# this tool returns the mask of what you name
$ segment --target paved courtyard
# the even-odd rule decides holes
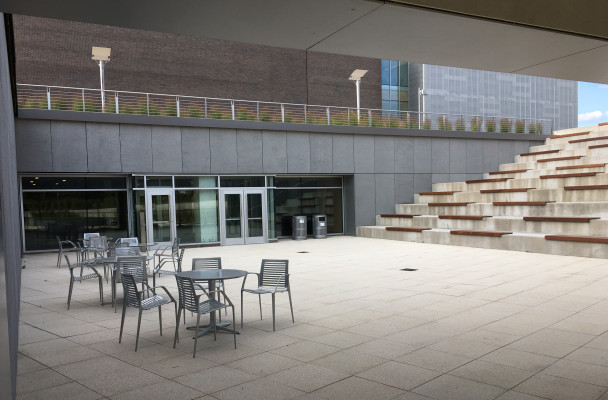
[[[261,258],[289,258],[295,317],[291,323],[287,294],[277,294],[277,331],[272,331],[270,295],[262,296],[264,319],[260,321],[257,296],[245,294],[244,324],[234,350],[231,334],[219,334],[216,343],[209,334],[199,339],[196,359],[192,359],[193,341],[182,323],[180,329],[181,342],[173,349],[175,322],[172,305],[163,308],[163,336],[159,336],[157,311],[144,312],[138,352],[134,351],[137,311],[129,309],[122,344],[118,343],[120,308],[116,314],[110,305],[99,306],[96,280],[76,283],[70,311],[66,309],[69,274],[67,268],[55,269],[56,254],[25,255],[22,282],[18,379],[18,398],[25,399],[302,399],[398,399],[403,400],[442,399],[526,399],[608,399],[608,264],[606,260],[346,237],[332,237],[326,240],[282,241],[273,244],[187,249],[183,266],[188,270],[193,257],[222,256],[223,267],[258,271]],[[240,280],[227,281],[226,292],[240,312]],[[159,281],[178,297],[174,277],[164,276]],[[104,282],[104,297],[110,299],[110,286]],[[187,312],[187,323],[194,320]]]

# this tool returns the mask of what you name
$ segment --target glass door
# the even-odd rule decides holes
[[[267,216],[266,207],[265,190],[261,189],[228,189],[221,192],[220,208],[221,228],[221,239],[223,245],[231,245],[261,243],[267,243]]]
[[[175,209],[174,194],[172,189],[147,189],[146,203],[147,237],[147,242],[170,245],[175,237]]]

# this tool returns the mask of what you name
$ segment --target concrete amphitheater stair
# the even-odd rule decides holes
[[[528,152],[516,156],[513,163],[502,164],[497,171],[488,171],[481,179],[433,184],[432,191],[415,194],[414,204],[396,204],[395,213],[377,215],[375,226],[357,226],[357,236],[427,243],[501,249],[552,254],[608,258],[608,128],[606,124],[592,127],[576,128],[558,132],[545,140],[545,144],[531,147]]]

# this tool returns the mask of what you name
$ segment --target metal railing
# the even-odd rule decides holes
[[[354,126],[453,131],[493,132],[527,134],[550,134],[553,130],[553,121],[549,119],[536,119],[429,113],[421,113],[410,111],[390,111],[378,109],[340,107],[213,98],[123,91],[105,90],[105,107],[102,108],[101,89],[94,89],[22,84],[17,84],[18,108],[96,112],[192,118],[255,121],[264,122],[297,123],[342,126]]]

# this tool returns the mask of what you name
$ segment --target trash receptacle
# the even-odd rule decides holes
[[[294,240],[305,240],[307,237],[307,220],[306,216],[294,216],[292,224],[292,232]]]
[[[314,215],[313,218],[313,238],[318,239],[327,238],[327,230],[326,215]]]

